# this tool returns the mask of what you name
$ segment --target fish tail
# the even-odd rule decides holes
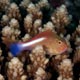
[[[31,51],[32,47],[31,46],[25,47],[21,46],[25,43],[14,43],[10,45],[10,50],[13,56],[17,56],[18,55],[24,50],[26,50]]]
[[[17,43],[14,43],[10,45],[10,50],[13,56],[17,56],[19,53],[20,55],[20,53],[22,50],[21,46],[20,48],[21,45]]]

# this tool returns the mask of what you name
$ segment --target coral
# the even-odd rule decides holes
[[[8,26],[6,26],[2,29],[2,33],[3,37],[2,36],[3,43],[7,45],[13,42],[16,42],[18,39],[18,37],[20,33],[19,29],[14,29]]]
[[[29,4],[27,9],[28,13],[33,15],[33,19],[42,19],[42,11],[41,13],[40,8],[38,8],[35,4],[31,3]]]
[[[24,72],[23,67],[23,63],[21,63],[19,59],[15,57],[14,58],[13,57],[9,63],[8,62],[8,67],[7,72],[8,80],[21,80],[21,79],[24,74],[23,75]],[[12,78],[11,79],[11,77],[12,77]]]
[[[7,60],[10,61],[13,57],[12,53],[10,52],[8,52],[8,55]]]
[[[37,72],[36,70],[35,79],[33,80],[50,80],[50,77],[51,75],[47,73],[46,72],[43,68],[39,67],[41,68],[38,68]]]
[[[34,20],[34,18],[35,17],[31,14],[28,14],[24,19],[24,25],[25,31],[29,33],[30,35],[34,34],[34,35],[38,33],[39,31],[39,29],[42,25],[41,19],[37,19]],[[34,22],[33,23],[33,19],[34,21]]]
[[[33,20],[33,16],[30,14],[28,14],[24,19],[24,25],[26,32],[27,30],[29,34],[30,30],[31,32]]]
[[[8,37],[9,37],[13,34],[13,30],[10,28],[12,27],[6,26],[2,29],[2,35]]]
[[[34,5],[36,4],[30,3],[28,6],[27,11],[31,14],[35,14],[40,10]]]
[[[27,80],[27,76],[25,75],[24,74],[21,78],[21,80]]]
[[[76,29],[76,38],[75,43],[77,46],[80,45],[80,25],[78,25],[78,27]]]
[[[13,18],[12,20],[11,18],[10,24],[9,22],[11,29],[14,31],[13,34],[16,39],[20,34],[21,32],[19,29],[19,24],[18,20],[17,20]]]
[[[31,37],[29,34],[25,34],[23,38],[22,36],[22,41],[24,42],[28,41]]]
[[[40,67],[44,69],[46,68],[46,65],[48,62],[50,60],[45,57],[45,52],[42,46],[36,46],[33,50],[31,55],[30,53],[30,57],[32,64],[28,65],[27,67],[28,71],[30,74],[31,75],[35,75],[35,73],[38,69]]]
[[[10,19],[13,18],[15,18],[19,20],[21,19],[21,15],[19,9],[19,8],[16,3],[11,3],[9,8],[8,9],[6,13]]]
[[[80,47],[76,47],[75,53],[73,59],[74,64],[75,63],[80,62]]]
[[[41,27],[41,23],[42,23],[41,19],[36,19],[33,25],[34,27],[34,29],[39,29],[37,28]]]
[[[8,7],[10,3],[10,0],[0,0],[0,11],[3,11],[7,10]]]
[[[1,26],[3,26],[3,27],[8,25],[9,23],[9,17],[7,15],[3,15],[1,21]]]
[[[42,23],[41,19],[36,19],[34,22],[33,27],[34,32],[36,35],[39,31],[39,29],[42,25]]]
[[[2,30],[2,34],[3,38],[2,36],[3,43],[4,43],[7,44],[5,43],[10,44],[8,43],[15,42],[17,39],[18,41],[18,36],[20,35],[21,31],[19,29],[19,22],[15,19],[13,17],[9,23],[10,25],[9,26],[5,26]]]
[[[0,74],[0,80],[5,80],[3,76],[3,75]]]
[[[77,37],[75,43],[78,47],[80,44],[80,37]]]
[[[72,35],[72,40],[76,43],[73,43],[77,46],[80,46],[80,23]]]
[[[17,29],[19,28],[19,24],[18,20],[17,20],[14,18],[12,18],[9,24],[10,24],[10,27]]]
[[[38,8],[49,7],[49,5],[48,0],[40,0],[36,5]]]
[[[0,72],[1,70],[2,65],[4,58],[4,56],[2,56],[2,49],[0,47]]]
[[[2,51],[0,47],[0,57],[2,55]]]
[[[58,72],[59,68],[58,67],[63,60],[68,58],[69,55],[66,53],[64,53],[60,55],[56,55],[55,57],[52,57],[52,59],[50,63],[52,67],[53,68],[57,70]]]
[[[68,34],[65,38],[65,40],[67,44],[68,48],[67,52],[70,53],[72,52],[72,50],[70,42],[71,36]]]
[[[61,6],[56,9],[58,10],[54,10],[56,11],[52,14],[51,19],[56,28],[56,31],[59,33],[63,33],[64,35],[65,31],[65,26],[69,24],[70,22],[70,17],[69,17],[67,9],[65,5],[61,5]]]
[[[42,46],[36,46],[34,50],[33,48],[32,54],[30,54],[31,61],[32,61],[34,66],[38,67],[39,66],[43,68],[45,68],[45,67],[49,60],[45,57],[45,53],[46,55],[45,51]]]
[[[20,6],[26,8],[27,8],[31,1],[32,0],[23,0],[22,2],[21,0]]]
[[[73,74],[72,69],[73,65],[70,59],[64,59],[60,64],[58,67],[59,69],[59,74],[60,74],[57,80],[66,80],[64,79],[68,80],[72,80],[73,78]]]
[[[79,0],[38,0],[0,0],[0,80],[75,80],[78,78],[76,77],[77,75],[80,80],[80,74],[79,65],[76,63],[80,63],[80,21],[79,12],[80,14],[79,7]],[[30,51],[26,50],[23,51],[18,55],[16,57],[12,55],[12,54],[9,48],[12,43],[20,42],[24,42],[23,43],[28,41],[39,33],[40,33],[47,30],[51,30],[57,34],[64,43],[67,43],[67,51],[61,54],[57,55],[49,55],[51,54],[47,51],[46,46],[39,45],[35,46],[32,50],[30,48]],[[53,47],[58,47],[58,45],[57,45]],[[50,43],[50,48],[52,43]],[[56,43],[58,42],[56,41],[55,41]],[[78,66],[75,65],[77,64]]]
[[[55,27],[51,21],[47,22],[45,25],[44,23],[44,27],[43,30],[48,30],[49,29],[53,31],[55,31]]]

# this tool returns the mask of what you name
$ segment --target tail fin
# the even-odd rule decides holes
[[[21,50],[22,52],[21,44],[15,43],[14,43],[10,45],[10,50],[13,55],[14,56],[18,56],[16,55],[20,54]]]

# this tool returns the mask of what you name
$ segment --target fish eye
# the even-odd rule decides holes
[[[57,42],[60,44],[63,42],[59,41]]]

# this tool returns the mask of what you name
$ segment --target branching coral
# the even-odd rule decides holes
[[[42,26],[42,22],[41,19],[38,19],[34,20],[34,16],[32,14],[28,14],[24,19],[24,25],[25,31],[29,33],[30,35],[33,34],[35,35],[36,34],[39,32],[39,28]]]
[[[19,20],[21,19],[21,15],[19,10],[19,6],[18,8],[17,4],[13,3],[11,3],[9,8],[8,9],[6,13],[7,14],[9,18],[15,18]]]
[[[36,14],[39,10],[35,5],[36,4],[30,3],[28,6],[27,11],[32,14]]]
[[[9,80],[21,80],[22,76],[24,75],[23,64],[24,63],[21,63],[19,59],[15,57],[12,59],[11,60],[8,64],[8,70],[7,71],[8,75],[7,73],[8,79]],[[11,77],[12,75],[12,79]],[[26,75],[26,77],[27,77],[27,76]]]
[[[19,24],[18,20],[17,20],[13,18],[12,20],[11,18],[10,25],[11,29],[14,31],[13,34],[16,39],[20,34],[21,32],[19,29]]]
[[[5,26],[2,31],[3,38],[2,36],[3,43],[7,45],[13,43],[11,42],[15,42],[17,40],[16,37],[17,37],[19,32],[16,32],[19,30],[16,31],[10,27],[9,26]]]
[[[33,22],[33,18],[32,14],[27,15],[24,19],[24,25],[25,29],[28,33],[32,31],[31,30],[33,26],[32,27]]]
[[[42,46],[37,46],[34,50],[33,48],[32,54],[30,54],[31,61],[33,62],[34,66],[38,67],[39,66],[43,68],[45,68],[45,67],[49,60],[45,57],[46,52],[45,51]]]
[[[57,70],[58,72],[59,68],[58,67],[63,60],[68,58],[69,55],[67,53],[63,53],[63,54],[55,56],[56,57],[52,57],[52,59],[50,63],[52,67],[53,68]]]
[[[25,34],[23,38],[22,36],[22,41],[24,42],[28,41],[31,37],[29,34]]]
[[[33,15],[34,19],[42,19],[42,11],[41,13],[40,8],[38,8],[35,4],[31,3],[29,4],[27,9],[28,13]]]
[[[8,25],[9,23],[9,17],[7,15],[3,15],[1,21],[1,26],[3,26],[3,27]]]
[[[43,30],[48,30],[49,29],[53,31],[55,31],[55,27],[51,21],[47,22],[45,25],[44,23],[44,27]]]
[[[0,80],[5,80],[3,76],[3,75],[0,74]]]
[[[42,22],[41,19],[36,19],[34,22],[33,27],[35,35],[36,34],[39,32],[39,28],[42,26]]]
[[[49,7],[49,5],[48,0],[40,0],[36,5],[38,8]]]
[[[18,36],[20,35],[21,31],[19,29],[19,24],[17,20],[13,18],[13,20],[12,18],[9,24],[11,24],[9,26],[5,26],[2,30],[2,32],[3,38],[2,36],[3,43],[7,44],[11,44],[9,43],[14,42],[18,40]]]
[[[2,57],[2,49],[0,47],[0,64],[1,62],[0,67],[0,72],[1,70],[2,64],[4,57],[3,55]]]
[[[74,19],[78,17],[73,16],[76,14],[76,13],[70,12],[71,9],[69,11],[68,6],[72,6],[71,2],[70,4],[65,3],[68,5],[63,4],[59,6],[58,5],[57,0],[53,0],[55,1],[53,5],[52,6],[48,3],[52,1],[50,0],[22,0],[20,4],[16,5],[16,0],[13,0],[13,2],[11,2],[8,0],[0,0],[0,27],[1,34],[0,32],[0,64],[0,80],[4,80],[4,79],[8,78],[8,80],[57,80],[73,80],[73,79],[75,76],[75,74],[73,78],[74,71],[72,70],[74,69],[73,66],[75,63],[80,62],[80,22],[78,26],[78,28],[76,25],[76,30],[72,33],[70,34],[68,31],[68,24],[72,24],[73,22],[77,25],[79,23]],[[19,42],[26,42],[32,38],[37,35],[37,34],[49,29],[56,33],[57,33],[57,35],[63,38],[63,42],[67,43],[67,47],[68,47],[67,51],[61,54],[53,56],[48,55],[48,53],[44,46],[40,45],[35,46],[35,48],[30,51],[25,50],[15,57],[12,54],[9,49],[9,45],[12,43]],[[56,79],[53,79],[54,75],[55,76],[54,72],[54,68],[58,74],[58,76],[56,76]],[[78,7],[80,7],[76,5],[76,1],[74,1],[77,8]],[[60,4],[64,0],[60,0]],[[71,8],[74,10],[71,11],[75,10],[75,8]],[[48,44],[51,46],[52,43]],[[6,65],[6,70],[5,68]],[[7,69],[7,74],[6,72]],[[68,2],[67,0],[66,2]],[[69,14],[71,13],[71,15]],[[72,27],[71,25],[70,27]],[[52,7],[53,6],[55,7]],[[57,6],[59,7],[56,7]],[[54,44],[54,41],[53,42]]]
[[[3,36],[10,37],[12,35],[13,31],[11,28],[12,27],[6,26],[2,29],[2,34]]]
[[[35,29],[41,26],[41,20],[40,19],[36,19],[34,23],[34,27]]]
[[[79,27],[77,27],[75,32],[73,33],[72,37],[75,42],[76,47],[77,46],[80,46],[80,25],[77,26]]]
[[[61,5],[61,6],[57,8],[57,10],[53,13],[51,17],[52,21],[56,28],[56,31],[59,33],[63,33],[64,35],[65,31],[65,26],[69,24],[70,22],[70,17],[69,17],[67,9],[65,5]]]
[[[59,74],[60,74],[57,80],[66,80],[64,79],[69,80],[73,80],[72,77],[73,74],[72,69],[73,64],[72,63],[70,59],[64,59],[58,67],[59,67]]]
[[[18,20],[14,19],[13,17],[10,22],[10,27],[17,29],[19,28],[19,24]]]
[[[74,63],[79,62],[80,62],[80,47],[76,47],[76,50],[74,55],[73,60]]]
[[[45,57],[45,51],[42,46],[36,46],[34,50],[33,48],[32,54],[30,54],[30,57],[32,64],[28,65],[27,68],[27,69],[30,74],[30,75],[34,75],[35,77],[35,73],[40,67],[44,69],[46,68],[46,65],[48,62],[50,60]]]
[[[71,36],[68,34],[65,38],[65,40],[67,44],[68,48],[67,52],[70,53],[72,52],[72,50],[70,42]]]
[[[25,75],[24,74],[21,78],[21,80],[27,80],[27,76]]]
[[[22,2],[21,0],[20,6],[25,8],[29,7],[28,6],[31,2],[31,0],[23,0]]]
[[[46,71],[42,68],[41,67],[37,69],[39,70],[36,71],[35,79],[33,80],[50,80],[50,76],[52,76],[48,73],[46,73]]]
[[[3,43],[7,45],[14,41],[14,38],[12,38],[13,31],[9,26],[5,26],[2,30],[2,32],[3,38],[2,36]],[[11,41],[8,40],[9,38],[10,40]]]
[[[7,10],[8,7],[10,3],[10,0],[0,0],[0,11],[3,11]]]

